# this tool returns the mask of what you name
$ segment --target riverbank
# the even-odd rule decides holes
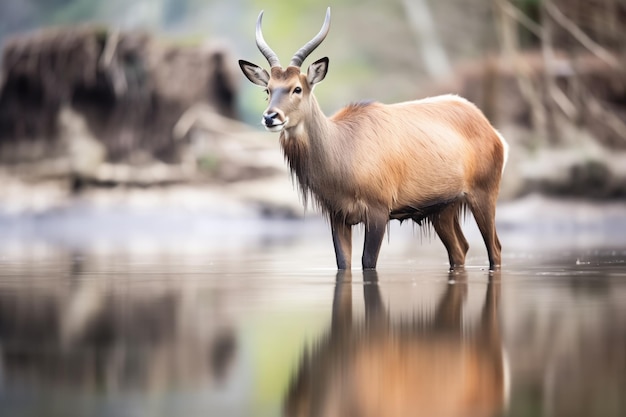
[[[245,198],[241,192],[227,192],[222,188],[207,186],[184,186],[141,189],[92,190],[79,195],[72,195],[57,184],[41,183],[31,187],[14,183],[0,195],[0,244],[5,254],[15,250],[28,252],[34,247],[74,252],[97,251],[145,252],[156,253],[189,250],[200,253],[216,251],[237,251],[263,247],[269,243],[306,239],[316,243],[325,254],[332,255],[327,224],[316,210],[303,208],[297,193],[286,176],[283,182],[276,180],[273,186],[248,183],[249,195]],[[618,247],[626,244],[626,202],[619,201],[603,202],[575,199],[559,199],[533,194],[518,199],[500,202],[496,219],[501,240],[508,249],[542,247],[549,249],[582,244],[603,247]],[[434,245],[438,254],[443,255],[438,239],[428,239],[419,227],[391,222],[388,243],[406,242],[407,247],[421,246],[410,251],[414,254],[423,252],[422,245]],[[484,257],[484,245],[472,218],[469,214],[462,225],[471,245],[470,256]],[[362,231],[358,227],[355,239],[362,239]],[[258,196],[264,196],[265,202],[260,202]]]

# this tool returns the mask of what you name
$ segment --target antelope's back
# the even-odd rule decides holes
[[[390,105],[371,103],[350,106],[333,116],[333,120],[344,127],[344,140],[355,154],[354,160],[360,162],[353,166],[356,184],[361,184],[366,192],[370,189],[374,193],[386,193],[378,196],[392,207],[413,204],[417,201],[452,200],[461,194],[469,191],[479,183],[491,188],[498,187],[506,153],[505,144],[497,132],[478,108],[467,100],[453,95],[446,95]]]

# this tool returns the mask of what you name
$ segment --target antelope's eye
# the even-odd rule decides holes
[[[270,92],[269,89],[265,89],[264,91],[268,96]]]
[[[293,91],[294,94],[298,94],[302,93],[302,89],[299,87],[295,87]]]

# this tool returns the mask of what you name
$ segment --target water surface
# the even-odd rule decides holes
[[[471,245],[466,271],[449,274],[443,245],[409,226],[393,226],[382,250],[378,272],[337,274],[326,223],[314,217],[304,221],[269,221],[126,213],[40,216],[4,220],[0,249],[0,416],[334,416],[430,415],[585,416],[626,416],[626,222],[619,212],[582,219],[558,213],[531,221],[515,222],[518,209],[511,209],[499,222],[504,258],[502,272],[490,274],[480,236],[471,224],[465,228]]]

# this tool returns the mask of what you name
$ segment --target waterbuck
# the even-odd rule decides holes
[[[324,57],[311,64],[304,75],[300,67],[306,58],[327,36],[330,25],[330,7],[322,27],[314,38],[297,51],[286,68],[281,67],[277,56],[264,40],[261,28],[263,12],[259,14],[256,26],[256,44],[269,63],[270,72],[248,61],[240,60],[239,64],[244,74],[251,82],[264,88],[268,96],[269,104],[262,117],[262,123],[269,132],[280,132],[280,141],[285,157],[305,199],[310,195],[329,219],[338,269],[351,269],[352,226],[361,223],[365,224],[365,237],[362,261],[363,269],[375,269],[387,223],[390,219],[405,220],[410,219],[420,224],[425,221],[431,224],[447,249],[451,269],[463,266],[469,246],[459,225],[459,213],[466,206],[472,211],[486,245],[490,269],[498,268],[501,261],[501,247],[495,228],[495,211],[501,176],[507,157],[508,145],[477,107],[459,96],[447,95],[388,105],[375,102],[361,102],[348,105],[329,118],[324,115],[313,93],[313,87],[324,79],[328,71],[329,59]]]

